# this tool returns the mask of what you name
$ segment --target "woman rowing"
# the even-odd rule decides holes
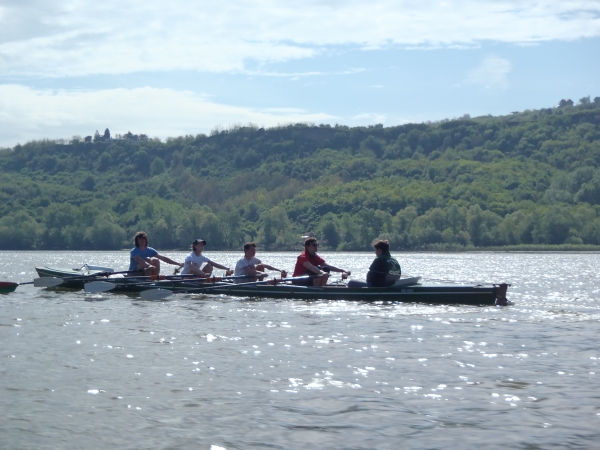
[[[202,254],[207,241],[200,239],[195,239],[192,244],[192,251],[185,259],[182,274],[193,274],[205,278],[211,275],[214,267],[226,271],[227,276],[231,274],[231,269],[225,266],[212,261],[207,257]]]
[[[163,261],[169,264],[181,267],[184,265],[165,256],[161,255],[153,248],[148,246],[148,236],[143,230],[136,233],[134,240],[135,247],[130,251],[130,265],[129,269],[130,275],[143,275],[147,276],[158,275],[160,274],[160,261]]]

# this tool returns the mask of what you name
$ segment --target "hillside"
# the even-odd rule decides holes
[[[328,248],[342,250],[368,250],[375,238],[388,238],[395,249],[451,249],[542,244],[600,245],[600,97],[590,101],[583,98],[579,105],[522,112],[500,117],[489,116],[391,127],[358,127],[298,124],[267,129],[240,126],[201,135],[161,140],[130,134],[111,139],[109,130],[92,138],[63,141],[36,141],[0,151],[0,249],[117,249],[128,247],[135,231],[148,231],[152,246],[162,249],[187,248],[194,237],[207,239],[211,249],[238,249],[245,240],[254,240],[267,249],[296,249],[303,233],[313,232]]]

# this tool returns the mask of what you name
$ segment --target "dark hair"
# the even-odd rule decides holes
[[[148,238],[147,234],[143,231],[138,231],[140,232],[137,232],[134,238],[134,241],[135,247],[139,247],[139,239],[141,238],[146,239],[146,240],[148,244]]]
[[[306,239],[304,243],[305,248],[308,248],[311,244],[316,243],[317,243],[317,238],[313,237],[310,237]]]
[[[199,243],[203,243],[203,245],[206,245],[206,241],[201,239],[195,239],[192,244],[191,247],[192,251],[196,250],[195,249],[195,246]]]
[[[388,240],[379,240],[374,244],[374,248],[376,249],[380,249],[383,253],[389,252],[390,245]]]
[[[252,247],[256,248],[256,244],[253,242],[248,242],[244,244],[243,249],[245,251],[249,250]]]

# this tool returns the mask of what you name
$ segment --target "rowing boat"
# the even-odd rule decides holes
[[[237,284],[228,282],[208,283],[202,279],[187,279],[176,276],[169,279],[152,281],[145,277],[118,277],[99,270],[85,277],[73,270],[44,267],[36,269],[41,278],[50,276],[63,279],[62,287],[81,289],[88,283],[101,280],[114,285],[97,291],[126,292],[134,293],[150,290],[161,290],[173,293],[206,294],[226,295],[236,297],[311,300],[329,300],[415,302],[437,304],[502,305],[508,304],[506,298],[507,284],[477,285],[443,285],[418,283],[419,277],[401,279],[393,286],[380,288],[366,287],[348,287],[344,285],[330,285],[322,287],[308,287],[279,282],[262,282]]]
[[[141,297],[155,300],[167,297],[172,294],[182,293],[193,294],[216,294],[236,297],[311,300],[338,300],[374,302],[379,301],[404,302],[414,302],[434,304],[479,305],[494,305],[503,306],[509,304],[506,298],[507,284],[485,285],[423,285],[418,283],[419,277],[400,279],[394,286],[377,288],[369,287],[348,287],[344,285],[330,285],[322,287],[299,286],[276,280],[239,284],[225,283],[219,285],[191,287],[180,284],[176,284],[166,290],[158,286],[143,289],[158,289],[162,292],[143,292]]]
[[[343,285],[339,286],[310,287],[285,284],[252,284],[244,285],[228,284],[210,288],[210,293],[239,297],[307,300],[338,300],[375,302],[376,301],[413,302],[437,304],[501,305],[507,305],[506,294],[508,284],[494,285],[431,285],[413,284],[376,288],[369,287],[351,288]],[[205,288],[195,288],[176,287],[172,292],[195,293],[207,292]]]

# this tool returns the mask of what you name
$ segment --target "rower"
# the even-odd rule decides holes
[[[231,269],[223,265],[216,263],[206,256],[202,254],[207,241],[200,239],[195,239],[191,246],[192,251],[185,259],[182,274],[193,274],[205,278],[210,277],[214,267],[227,271],[226,272],[227,277],[232,273]]]
[[[130,275],[143,275],[147,276],[158,275],[160,274],[160,261],[163,261],[169,264],[181,267],[184,265],[165,256],[161,255],[153,248],[148,246],[148,236],[144,231],[140,231],[135,234],[134,241],[135,246],[130,253],[130,268],[129,266]]]
[[[298,256],[294,272],[292,277],[298,277],[306,275],[312,276],[306,279],[293,281],[294,284],[310,286],[326,286],[330,271],[342,273],[342,278],[345,278],[352,273],[333,266],[328,263],[316,253],[319,245],[315,237],[309,237],[304,244],[305,250]]]
[[[265,269],[280,272],[282,278],[286,278],[286,272],[282,270],[261,262],[261,260],[255,257],[256,253],[256,244],[253,242],[247,242],[243,247],[244,253],[244,257],[237,262],[235,269],[234,276],[239,277],[247,277],[244,279],[237,279],[236,282],[254,282],[267,276],[268,274],[264,272]]]
[[[392,285],[401,277],[401,269],[400,265],[396,259],[392,257],[389,250],[390,246],[389,241],[385,240],[379,240],[374,245],[376,257],[370,267],[366,278],[366,282],[352,280],[348,282],[348,287],[383,287]]]

